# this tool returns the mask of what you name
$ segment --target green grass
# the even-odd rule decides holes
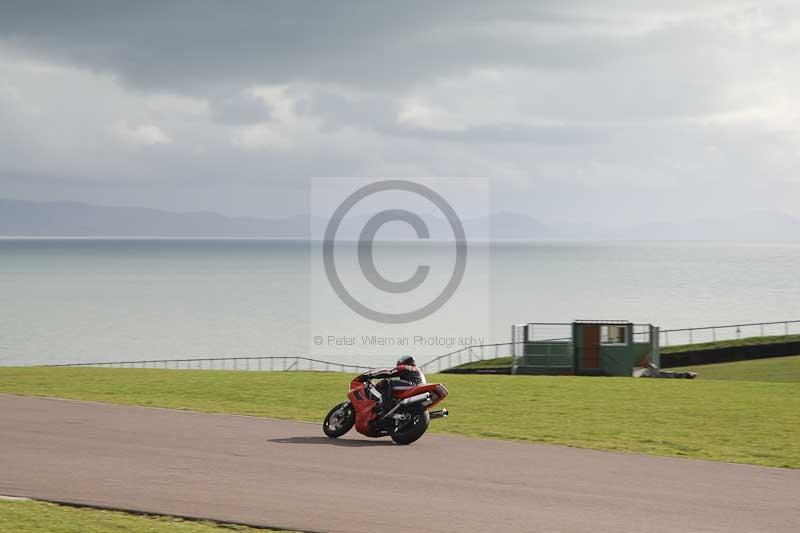
[[[561,444],[591,448],[668,455],[764,465],[800,468],[800,390],[797,384],[700,380],[663,380],[647,379],[447,374],[428,377],[432,381],[443,381],[451,392],[444,405],[453,413],[448,419],[431,423],[433,432]],[[136,369],[68,368],[1,368],[0,373],[0,392],[72,398],[111,402],[320,421],[330,407],[344,398],[351,375],[337,373],[204,371]]]
[[[798,356],[780,357],[736,362],[689,366],[670,370],[698,372],[698,379],[709,380],[727,380],[746,381],[800,383],[800,355]]]
[[[138,515],[121,512],[72,507],[34,501],[13,501],[0,499],[0,531],[11,533],[140,533],[254,533],[266,530],[206,522],[190,521],[172,517],[163,517]]]

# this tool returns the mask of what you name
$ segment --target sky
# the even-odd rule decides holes
[[[767,210],[800,216],[800,68],[800,6],[795,2],[612,1],[438,2],[150,2],[5,0],[0,5],[0,197],[45,201],[70,200],[105,205],[135,205],[179,211],[209,210],[228,215],[276,217],[306,213],[311,207],[309,184],[316,177],[405,178],[423,177],[480,178],[491,182],[491,209],[517,211],[551,223],[564,222],[628,224]]]

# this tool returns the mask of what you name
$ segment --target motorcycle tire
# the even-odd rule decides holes
[[[355,412],[352,406],[349,402],[343,402],[333,407],[326,416],[323,423],[323,430],[326,436],[333,438],[337,438],[345,434],[352,428],[355,423]],[[338,421],[337,425],[333,426],[331,424],[333,415],[339,411],[342,407],[347,407],[347,408],[344,418]]]
[[[419,439],[426,431],[430,422],[430,417],[428,411],[423,411],[414,421],[397,433],[391,435],[392,440],[396,443],[402,445],[407,445],[412,443]]]

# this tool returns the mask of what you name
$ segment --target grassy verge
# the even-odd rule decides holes
[[[13,501],[0,499],[0,531],[19,533],[105,533],[109,532],[122,533],[216,533],[231,532],[249,533],[264,532],[264,529],[256,529],[239,526],[206,522],[189,521],[177,518],[136,515],[120,512],[62,506],[43,502],[31,501]]]
[[[669,370],[684,371],[698,372],[698,379],[709,380],[724,380],[774,382],[800,383],[800,356],[789,356],[755,360],[683,367]]]
[[[800,355],[735,362],[688,366],[679,368],[669,368],[668,371],[690,371],[697,372],[700,379],[748,381],[800,383]],[[456,367],[465,369],[498,368],[507,368],[511,363],[511,357],[500,358],[473,362]]]
[[[429,375],[431,381],[443,381],[451,392],[444,405],[452,411],[451,418],[431,424],[434,432],[551,443],[600,449],[627,451],[796,468],[800,468],[800,395],[796,384],[719,381],[488,375]],[[59,397],[319,421],[331,406],[344,398],[351,376],[346,374],[79,368],[4,368],[0,370],[0,392]]]
[[[473,369],[496,368],[504,368],[502,369],[510,368],[512,364],[512,356],[505,356],[507,357],[502,357],[490,359],[486,359],[463,364],[453,368],[464,369]]]

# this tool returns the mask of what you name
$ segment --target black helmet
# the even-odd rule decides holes
[[[410,366],[416,366],[415,360],[414,360],[413,356],[408,355],[400,358],[397,362],[397,366],[401,366],[403,365]]]

